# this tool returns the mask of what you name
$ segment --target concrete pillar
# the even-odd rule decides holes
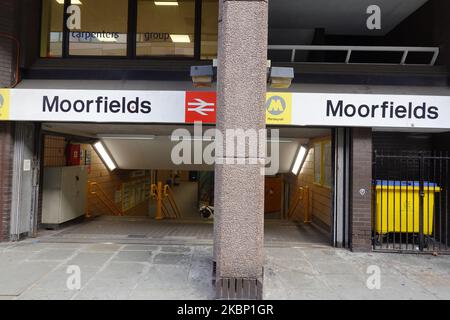
[[[372,247],[371,239],[372,235],[372,144],[372,128],[354,128],[352,131],[352,160],[351,170],[352,174],[351,191],[351,249],[354,251],[360,251],[364,252],[371,251]]]
[[[224,164],[216,164],[215,193],[215,253],[217,298],[227,299],[240,298],[256,299],[262,297],[263,257],[264,191],[264,177],[261,173],[261,164],[250,164],[248,153],[242,157],[235,153],[225,155]],[[267,43],[268,21],[268,0],[221,0],[219,16],[218,84],[218,102],[217,129],[225,135],[228,129],[256,130],[265,129],[265,100],[267,77]],[[245,159],[243,164],[235,164],[239,157]]]

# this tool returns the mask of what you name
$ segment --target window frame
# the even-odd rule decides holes
[[[314,185],[324,188],[328,189],[332,189],[332,185],[333,183],[331,178],[330,185],[326,185],[325,182],[325,147],[328,143],[330,145],[331,167],[333,166],[332,163],[332,157],[333,159],[332,150],[333,146],[331,137],[326,137],[322,138],[316,139],[312,141],[312,145],[314,150],[314,179],[313,181]],[[316,153],[316,145],[319,144],[320,146],[321,157],[320,158],[320,180],[318,183],[316,180],[316,157],[315,159]]]
[[[63,22],[62,53],[61,57],[45,57],[48,59],[69,59],[73,58],[80,59],[96,59],[100,58],[104,59],[121,60],[127,60],[131,59],[136,60],[201,60],[201,43],[202,21],[202,0],[194,0],[195,4],[194,43],[194,54],[192,57],[174,56],[169,57],[165,56],[138,56],[136,53],[136,38],[137,28],[138,6],[138,0],[128,0],[127,34],[127,46],[126,55],[121,56],[103,55],[70,55],[70,31],[67,27],[66,22],[69,16],[67,13],[67,9],[70,5],[71,0],[64,0],[63,11]]]

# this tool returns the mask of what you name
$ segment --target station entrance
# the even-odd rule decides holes
[[[41,203],[37,219],[39,223],[38,235],[40,239],[51,241],[154,243],[212,243],[214,216],[214,165],[200,164],[174,164],[171,158],[172,151],[177,142],[171,138],[172,131],[181,127],[169,125],[145,125],[74,123],[42,123],[40,199]],[[272,245],[311,244],[327,245],[331,243],[333,219],[334,153],[333,131],[329,129],[313,128],[286,128],[280,128],[279,149],[279,171],[275,174],[265,176],[265,242]],[[212,141],[200,139],[203,148]],[[194,134],[192,126],[182,126],[188,131]],[[192,143],[198,142],[198,137],[191,136]]]

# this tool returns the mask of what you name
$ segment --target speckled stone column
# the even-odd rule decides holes
[[[225,299],[244,298],[256,299],[262,297],[264,217],[264,177],[261,173],[261,164],[250,164],[249,154],[242,155],[226,154],[225,164],[216,164],[215,193],[215,240],[216,286],[217,298]],[[260,0],[221,0],[219,19],[218,86],[218,101],[217,128],[224,134],[229,129],[257,130],[265,129],[265,100],[267,77],[267,43],[268,21],[268,2]],[[245,159],[245,164],[236,164],[237,157]],[[235,164],[226,164],[228,159]]]

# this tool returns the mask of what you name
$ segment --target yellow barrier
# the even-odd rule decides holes
[[[161,181],[156,184],[152,184],[150,190],[150,196],[156,200],[156,209],[155,220],[161,220],[165,218],[181,218],[181,213],[176,203],[174,195],[169,185],[163,185]],[[170,206],[171,210],[170,211],[164,203],[164,201],[166,198]]]

